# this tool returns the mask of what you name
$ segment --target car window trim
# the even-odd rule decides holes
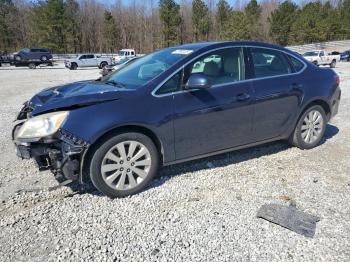
[[[161,88],[166,82],[181,70],[182,70],[188,65],[195,60],[208,53],[219,50],[223,49],[232,48],[243,48],[243,52],[245,48],[257,48],[268,49],[281,52],[288,55],[292,56],[298,60],[303,63],[304,67],[300,71],[296,72],[291,72],[291,73],[272,76],[255,78],[251,78],[237,81],[214,85],[210,88],[222,87],[223,86],[248,82],[259,80],[282,77],[292,75],[296,75],[300,74],[306,69],[307,65],[305,62],[295,55],[291,51],[289,52],[284,50],[280,50],[276,48],[259,46],[249,45],[243,45],[239,46],[229,46],[221,47],[206,51],[193,58],[187,62],[182,66],[171,74],[155,87],[151,93],[155,97],[162,97],[174,95],[181,93],[193,92],[198,90],[193,89],[191,90],[180,90],[175,92],[171,92],[163,94],[156,94],[157,90]]]

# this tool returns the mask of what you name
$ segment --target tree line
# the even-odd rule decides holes
[[[226,0],[159,0],[129,1],[125,3],[121,0],[117,0],[108,5],[96,0],[39,0],[35,1],[21,0],[0,0],[0,51],[11,52],[24,47],[46,47],[57,53],[102,52],[114,52],[122,48],[135,48],[138,52],[147,53],[159,48],[198,41],[235,40],[253,40],[271,42],[283,45],[288,45],[309,43],[334,40],[350,39],[350,0],[314,1],[307,1],[302,5],[298,5],[289,0],[281,2],[277,0],[247,0],[243,2],[237,0],[234,6],[229,5]]]

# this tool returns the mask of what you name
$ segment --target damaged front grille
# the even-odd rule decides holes
[[[82,139],[76,136],[65,130],[61,129],[59,131],[59,138],[65,142],[71,145],[76,146],[83,147],[87,147],[88,145],[88,143]]]

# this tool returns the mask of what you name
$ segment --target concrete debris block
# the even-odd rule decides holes
[[[295,206],[291,205],[287,206],[275,204],[266,204],[261,207],[258,211],[257,216],[258,218],[262,218],[268,221],[276,224],[286,228],[304,236],[312,238],[315,234],[316,224],[320,219],[319,217],[308,214],[301,211],[297,210]]]

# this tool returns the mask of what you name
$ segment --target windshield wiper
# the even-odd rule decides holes
[[[114,80],[109,80],[104,83],[107,84],[115,86],[121,88],[125,88],[125,85],[121,83]]]

